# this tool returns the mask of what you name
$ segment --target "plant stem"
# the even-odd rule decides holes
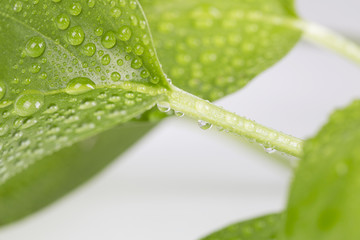
[[[335,32],[330,30],[325,27],[310,22],[304,21],[296,21],[295,26],[303,31],[304,37],[310,41],[328,48],[342,55],[359,64],[360,64],[360,47],[359,45],[344,37]]]
[[[229,131],[253,140],[263,145],[268,148],[272,148],[299,158],[302,154],[303,141],[302,140],[263,126],[253,121],[237,115],[221,108],[209,102],[204,100],[173,86],[171,91],[167,92],[170,107],[176,111],[182,112],[187,116],[198,120],[202,120],[214,125],[221,127]]]

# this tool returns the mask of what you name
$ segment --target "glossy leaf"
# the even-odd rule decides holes
[[[360,177],[360,149],[359,145],[360,139],[360,101],[356,101],[345,109],[337,111],[333,114],[328,122],[315,137],[307,141],[304,148],[304,155],[296,172],[295,178],[292,184],[288,206],[284,235],[282,239],[287,240],[302,240],[306,239],[327,240],[337,240],[341,239],[354,240],[360,239],[360,229],[358,225],[360,213]]]
[[[299,39],[301,32],[292,27],[290,22],[296,18],[292,0],[214,0],[210,1],[204,0],[140,0],[148,19],[160,60],[165,71],[176,86],[203,98],[213,100],[220,98],[236,91],[244,86],[257,75],[271,66],[282,58],[295,44]]]
[[[278,239],[277,234],[281,226],[282,216],[281,214],[273,214],[269,215],[233,224],[210,235],[201,239],[204,240],[263,240],[273,240]]]
[[[3,56],[14,56],[10,58],[1,57],[0,74],[1,99],[0,113],[2,114],[0,130],[3,134],[3,148],[10,149],[5,152],[5,160],[0,163],[0,177],[4,181],[10,178],[9,182],[0,187],[0,192],[10,193],[0,200],[2,206],[9,206],[11,197],[28,200],[27,204],[12,199],[11,207],[14,211],[8,209],[0,222],[5,223],[21,217],[50,203],[102,169],[103,165],[87,166],[87,162],[79,155],[79,161],[67,161],[67,168],[57,168],[57,176],[67,176],[69,180],[58,178],[54,189],[42,188],[42,184],[50,179],[49,175],[37,176],[37,180],[24,186],[24,179],[35,177],[36,173],[56,165],[50,159],[58,159],[58,164],[62,163],[56,153],[37,162],[41,158],[59,149],[72,144],[134,117],[154,105],[158,92],[157,83],[166,88],[167,82],[159,66],[144,17],[136,1],[51,1],[40,2],[12,1],[0,3],[0,31],[4,45],[0,47]],[[223,88],[219,85],[211,86],[217,91],[209,91],[207,83],[197,91],[204,97],[214,99],[235,91],[245,83],[233,87],[234,83],[223,81],[230,73],[224,77],[220,67],[216,68],[210,62],[203,64],[201,71],[211,69],[213,75],[204,75],[199,81],[217,81]],[[296,41],[299,34],[288,28],[289,34],[283,37],[291,42],[283,47],[283,55]],[[24,111],[15,108],[13,103],[26,104],[35,98],[36,102]],[[79,179],[74,170],[86,167],[92,168],[92,172],[84,175]],[[285,12],[281,16],[293,16],[290,11],[284,11],[291,5],[290,1],[283,0],[284,6],[276,5]],[[188,51],[198,55],[195,60],[206,57],[206,53],[188,48]],[[158,10],[155,4],[160,5],[162,1],[152,1],[151,8],[153,17]],[[29,196],[32,189],[39,189],[43,194],[35,197]],[[188,82],[193,78],[181,79],[171,76],[180,87],[184,80]],[[178,61],[165,61],[165,67],[178,66]],[[167,39],[182,39],[185,35],[169,34]],[[254,68],[254,63],[241,67],[241,72]],[[155,28],[155,35],[165,39],[164,32]],[[159,44],[160,50],[165,56],[166,44]],[[145,117],[150,119],[159,118],[153,113]],[[122,142],[124,148],[134,141],[130,138],[128,143]],[[273,31],[285,30],[286,26],[281,26]],[[96,148],[95,155],[104,151],[100,148]],[[220,11],[228,11],[230,7],[224,7]],[[191,91],[189,83],[183,86]],[[18,173],[25,168],[24,176]],[[174,2],[171,7],[176,7],[179,3]],[[11,188],[20,184],[22,188]],[[228,39],[237,36],[229,34]],[[189,69],[192,74],[198,70]],[[134,83],[123,85],[124,81]],[[221,48],[227,49],[227,45],[222,45]],[[190,38],[194,31],[189,31]],[[235,73],[239,70],[233,66]],[[198,5],[200,10],[205,6]],[[70,151],[65,149],[59,153]],[[195,68],[200,64],[195,62]],[[220,29],[212,28],[215,32]],[[169,57],[178,57],[170,54]],[[16,151],[17,157],[12,153]],[[147,3],[146,10],[150,7]],[[167,19],[162,23],[167,24]]]
[[[0,51],[2,55],[0,62],[1,96],[0,109],[0,145],[2,150],[0,154],[0,183],[26,168],[37,160],[58,150],[110,128],[120,123],[128,121],[154,106],[162,91],[168,84],[156,56],[143,12],[136,1],[54,1],[10,1],[0,2],[0,24],[1,40]]]
[[[85,181],[92,177],[107,166],[116,158],[152,128],[154,123],[137,122],[135,123],[129,123],[119,126],[67,148],[61,150],[34,163],[21,173],[12,178],[0,187],[0,225],[8,224],[40,209],[58,199]]]

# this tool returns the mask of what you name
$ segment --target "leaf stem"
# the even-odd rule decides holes
[[[172,85],[172,91],[167,92],[170,107],[176,111],[182,112],[187,116],[195,119],[205,121],[211,124],[224,128],[224,129],[244,137],[254,140],[268,148],[272,148],[299,158],[302,154],[303,140],[297,138],[277,131],[264,126],[256,122],[237,115],[213,104],[184,91]]]
[[[342,55],[359,64],[360,64],[360,46],[354,42],[327,28],[317,24],[310,22],[302,20],[303,21],[296,21],[296,27],[302,30],[305,38],[309,41],[321,45],[334,51]]]

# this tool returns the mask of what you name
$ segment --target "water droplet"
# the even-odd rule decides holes
[[[76,26],[69,29],[67,34],[67,38],[70,44],[75,46],[79,45],[83,42],[85,38],[85,34],[81,26]]]
[[[38,73],[41,69],[41,66],[38,64],[33,64],[30,68],[29,70],[30,72],[36,74],[34,73]]]
[[[167,102],[159,102],[158,104],[157,102],[157,107],[159,111],[164,112],[169,112],[171,109],[170,104]]]
[[[135,54],[140,56],[141,55],[144,53],[144,47],[141,45],[139,44],[135,46],[134,52]]]
[[[25,51],[28,56],[35,58],[40,56],[44,53],[46,46],[45,42],[41,37],[35,36],[28,40],[25,47]]]
[[[140,76],[144,79],[150,76],[150,74],[147,70],[143,70],[142,72],[141,70]]]
[[[16,12],[21,12],[22,10],[23,5],[21,1],[17,1],[14,5],[13,10]]]
[[[0,82],[0,100],[5,96],[6,90],[6,86],[4,82]]]
[[[81,133],[87,131],[88,131],[95,128],[96,127],[94,123],[86,123],[84,124],[83,124],[77,128],[75,130],[76,133]]]
[[[101,62],[103,65],[107,65],[110,64],[111,60],[110,56],[108,55],[110,54],[107,54],[103,56],[101,60]]]
[[[123,25],[125,26],[122,26],[119,30],[119,37],[121,41],[127,41],[131,38],[132,32],[129,26]]]
[[[120,66],[124,65],[123,64],[123,60],[122,59],[118,59],[117,61],[117,65]]]
[[[131,25],[136,26],[138,25],[138,20],[136,16],[135,15],[131,15],[130,17]]]
[[[68,15],[64,14],[61,14],[57,16],[55,20],[56,25],[60,30],[64,30],[68,28],[70,24],[70,19]]]
[[[89,7],[92,8],[95,6],[96,0],[88,0],[87,2]]]
[[[151,83],[155,84],[159,83],[160,79],[158,76],[155,76],[151,78],[150,81]]]
[[[9,130],[9,126],[7,124],[4,124],[0,125],[0,136],[4,136],[8,131]]]
[[[121,79],[121,75],[117,72],[113,72],[111,75],[111,80],[114,81],[119,81]]]
[[[142,60],[139,58],[134,58],[131,63],[131,67],[134,69],[138,69],[141,68],[142,64]]]
[[[82,53],[87,56],[90,57],[94,55],[96,51],[96,47],[94,43],[88,43],[84,45],[82,49]]]
[[[57,105],[53,104],[49,105],[49,107],[42,113],[46,114],[50,114],[55,113],[59,109]]]
[[[132,9],[136,9],[137,5],[136,1],[132,0],[131,0],[129,4],[130,8]]]
[[[95,83],[88,78],[83,77],[79,77],[71,80],[68,84],[65,90],[65,92],[71,95],[75,95],[82,94],[95,89]]]
[[[277,151],[273,148],[269,147],[264,147],[264,150],[265,152],[270,154],[275,152]]]
[[[82,8],[81,4],[77,2],[73,2],[72,4],[71,2],[69,9],[69,13],[74,16],[76,16],[80,14],[82,10]]]
[[[106,32],[102,38],[102,41],[101,42],[104,47],[109,49],[114,47],[116,43],[116,37],[114,32],[110,31]]]
[[[14,110],[17,115],[22,116],[28,116],[32,115],[38,111],[43,106],[44,102],[44,96],[41,92],[34,90],[28,90],[19,96],[16,100],[14,106]]]
[[[183,117],[184,115],[184,113],[179,111],[175,111],[175,115],[178,117]]]
[[[95,35],[99,37],[100,36],[103,34],[103,28],[101,27],[97,27],[99,28],[95,29]]]
[[[79,108],[80,110],[89,109],[94,107],[98,104],[94,101],[92,100],[86,100],[81,104],[80,104]]]
[[[27,119],[26,119],[20,128],[21,129],[25,129],[29,128],[37,123],[37,120],[33,118],[29,118]]]
[[[110,15],[115,18],[119,18],[120,17],[122,13],[120,9],[116,7],[114,8],[112,8],[110,12]]]
[[[198,124],[201,129],[206,130],[210,129],[212,126],[212,124],[202,120],[198,120]]]

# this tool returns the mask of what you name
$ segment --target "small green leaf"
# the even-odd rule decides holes
[[[138,122],[136,123],[129,123],[119,126],[67,148],[61,150],[34,163],[21,173],[12,178],[0,187],[0,225],[7,224],[24,217],[46,206],[69,192],[79,185],[93,176],[103,169],[109,164],[120,154],[126,150],[134,143],[152,128],[155,124]]]
[[[201,240],[273,240],[277,239],[277,234],[280,228],[282,219],[282,214],[271,214],[273,215],[268,215],[239,223],[233,224],[210,235]]]
[[[295,178],[292,184],[287,211],[286,222],[283,239],[286,240],[302,240],[306,239],[327,240],[337,240],[341,239],[352,240],[360,239],[360,229],[358,225],[360,218],[360,183],[359,179],[360,173],[360,101],[356,101],[346,108],[335,112],[331,117],[329,121],[322,129],[317,136],[307,141],[304,147],[304,155],[296,172]]]
[[[257,75],[271,66],[282,58],[294,45],[300,38],[301,32],[292,26],[292,21],[296,19],[292,0],[198,0],[140,0],[150,24],[157,50],[164,69],[175,85],[191,93],[206,99],[213,100],[220,98],[236,91],[244,86]]]
[[[9,1],[0,1],[0,37],[1,41],[0,78],[1,87],[0,112],[0,184],[22,171],[38,160],[62,148],[73,144],[131,119],[152,108],[168,85],[166,78],[162,71],[153,46],[146,20],[137,1],[62,1]]]

